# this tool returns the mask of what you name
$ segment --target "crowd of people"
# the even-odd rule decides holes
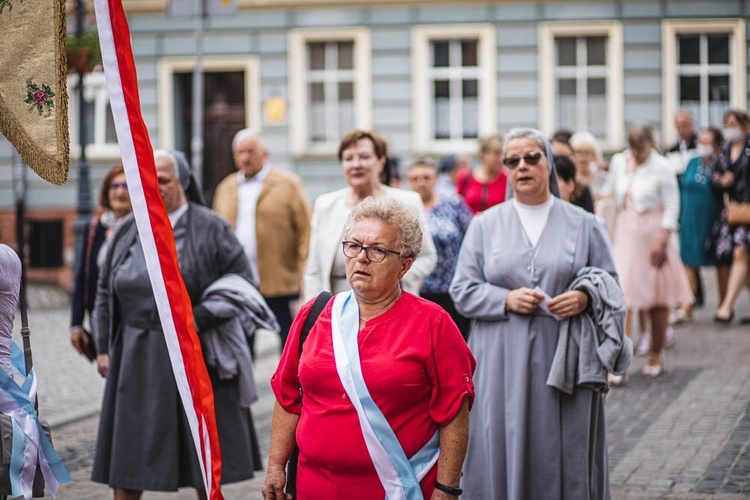
[[[155,157],[160,190],[174,231],[178,257],[214,389],[225,484],[250,478],[262,465],[242,367],[252,366],[254,327],[278,329],[283,353],[271,383],[276,399],[263,498],[286,499],[285,487],[293,482],[298,498],[557,498],[609,498],[604,399],[610,386],[624,384],[633,353],[648,356],[641,375],[653,379],[665,371],[665,349],[674,344],[677,324],[692,320],[694,308],[704,303],[701,267],[716,266],[719,296],[715,322],[732,323],[736,298],[748,281],[750,224],[736,208],[750,202],[750,118],[744,110],[727,111],[723,130],[710,127],[697,131],[689,111],[676,113],[677,145],[661,154],[652,126],[638,122],[628,129],[626,149],[606,160],[596,137],[585,131],[559,130],[550,138],[536,130],[520,128],[480,139],[475,169],[468,154],[415,158],[402,172],[410,190],[394,187],[401,176],[384,140],[376,131],[354,130],[343,136],[337,153],[346,187],[320,196],[311,207],[298,176],[272,166],[264,139],[255,130],[240,130],[231,142],[236,171],[218,185],[209,210],[183,153],[157,150]],[[100,193],[101,214],[92,220],[78,259],[71,322],[71,342],[107,379],[92,477],[113,487],[115,499],[139,499],[143,491],[193,487],[204,497],[197,458],[179,402],[135,225],[122,166],[107,174]],[[236,327],[226,328],[228,317],[216,313],[216,288],[243,296]],[[215,356],[210,341],[228,330],[248,342],[229,359]],[[296,465],[290,478],[286,468],[291,455]]]

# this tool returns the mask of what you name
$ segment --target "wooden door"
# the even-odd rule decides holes
[[[234,134],[246,125],[245,107],[245,80],[246,76],[244,71],[232,71],[230,72],[204,72],[204,104],[203,137],[204,141],[202,183],[207,200],[210,205],[215,187],[227,175],[236,170],[232,158],[231,144]],[[188,158],[192,158],[190,145],[192,134],[192,73],[175,74],[175,86],[179,87],[175,93],[175,99],[179,100],[177,116],[181,116],[180,123],[176,124],[176,141],[177,147],[188,154]]]

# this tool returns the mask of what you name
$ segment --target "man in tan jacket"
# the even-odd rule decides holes
[[[278,319],[281,329],[282,348],[292,322],[290,303],[298,298],[305,268],[310,235],[310,206],[299,178],[291,172],[272,168],[267,161],[268,150],[261,136],[249,129],[243,129],[236,133],[232,143],[234,162],[239,171],[228,176],[217,186],[212,208],[232,225],[250,263],[259,290]]]

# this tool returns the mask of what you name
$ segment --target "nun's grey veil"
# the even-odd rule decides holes
[[[186,196],[189,201],[205,206],[206,202],[202,192],[202,190],[187,159],[186,155],[182,151],[176,150],[169,150],[169,152],[176,160],[178,167],[178,174],[180,183],[182,186]]]
[[[503,149],[504,155],[508,144],[511,140],[526,137],[534,139],[538,143],[543,146],[549,169],[549,187],[551,194],[560,199],[559,185],[557,178],[557,174],[554,162],[554,155],[551,144],[540,130],[529,128],[514,128],[505,135]],[[506,198],[514,197],[511,185],[509,181],[507,189],[507,194]]]

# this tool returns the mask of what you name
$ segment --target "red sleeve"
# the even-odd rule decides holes
[[[473,379],[476,362],[469,348],[457,327],[448,314],[442,311],[434,321],[434,325],[431,329],[432,355],[427,364],[428,375],[432,382],[432,393],[429,405],[429,412],[432,420],[442,427],[450,423],[456,416],[464,399],[468,397],[470,408],[475,397]]]
[[[302,404],[302,397],[299,379],[299,343],[302,327],[316,298],[313,298],[301,307],[292,324],[276,371],[270,381],[271,387],[280,406],[290,413],[301,414]]]

